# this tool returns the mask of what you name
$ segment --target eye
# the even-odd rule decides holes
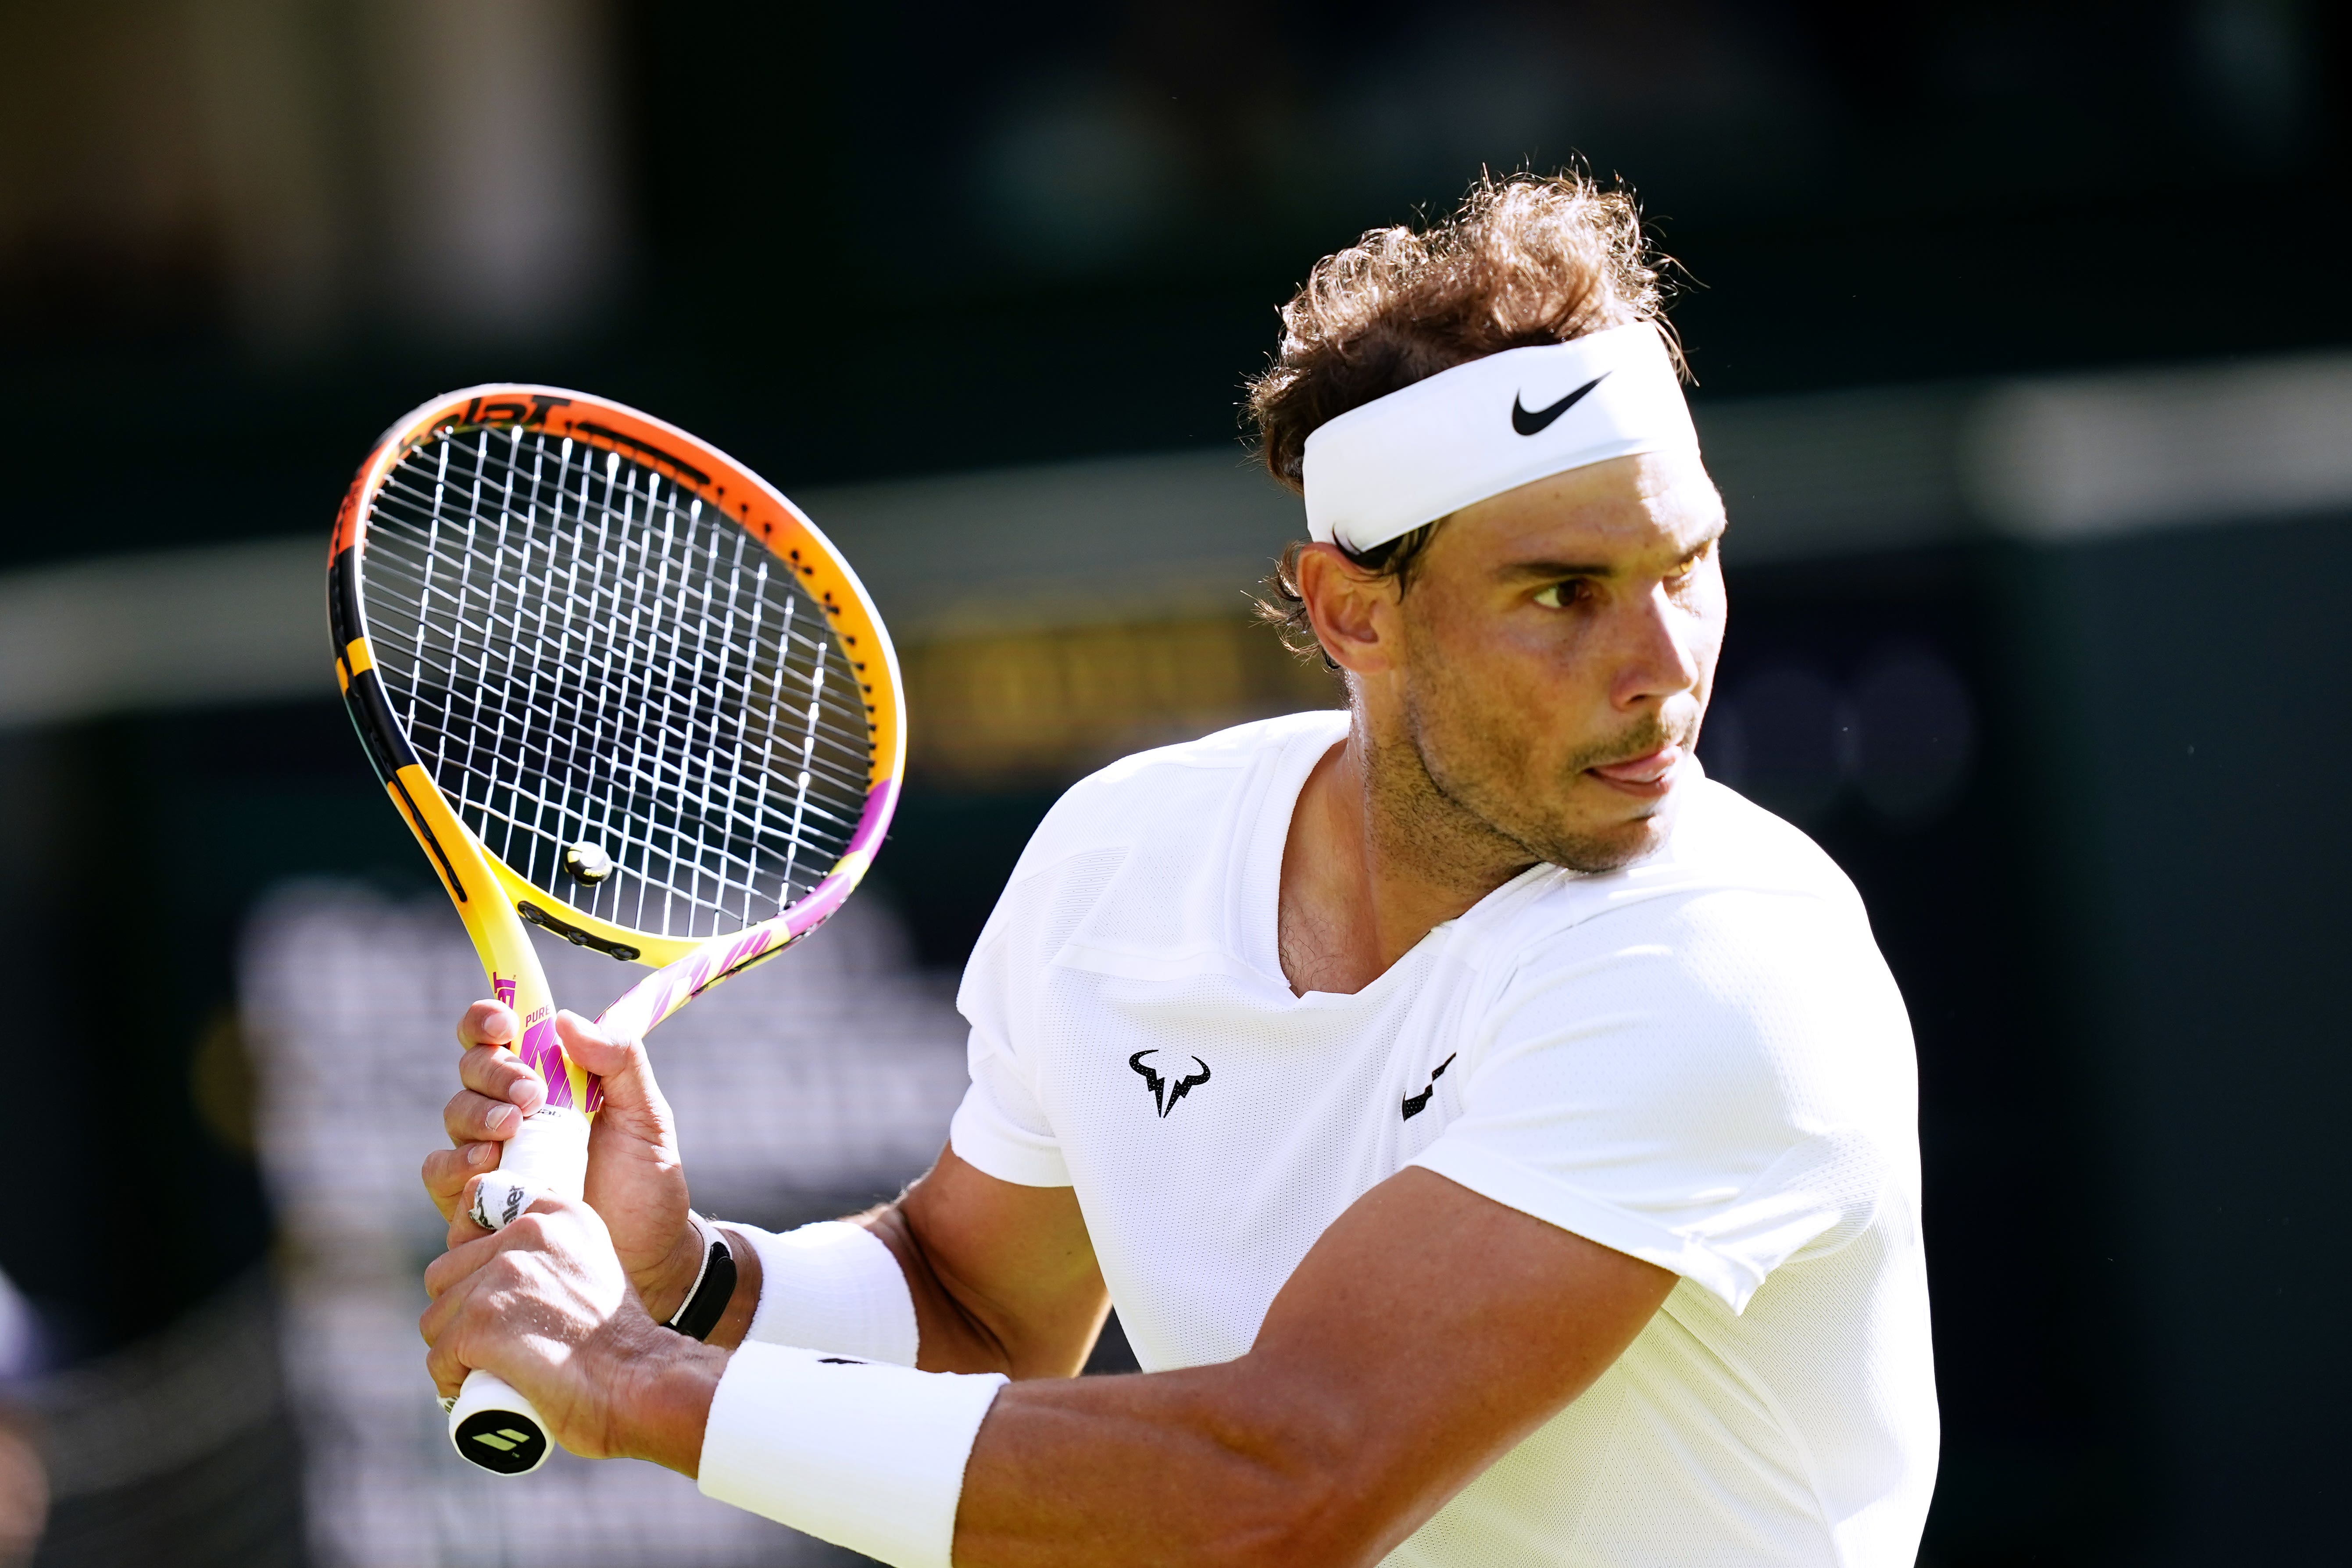
[[[1666,581],[1678,584],[1686,581],[1715,552],[1715,541],[1709,541],[1681,563],[1669,575]]]
[[[1556,609],[1570,607],[1583,599],[1590,592],[1589,584],[1580,580],[1571,580],[1545,586],[1535,595],[1532,602],[1543,607]]]

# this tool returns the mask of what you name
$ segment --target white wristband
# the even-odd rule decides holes
[[[701,1492],[899,1568],[948,1568],[963,1473],[982,1422],[1005,1376],[933,1373],[793,1348],[748,1342],[735,1352],[713,1397],[698,1470]]]
[[[862,1226],[836,1221],[809,1225],[782,1235],[730,1224],[730,1227],[751,1241],[760,1258],[762,1277],[760,1299],[746,1335],[750,1341],[808,1348],[909,1367],[917,1364],[919,1337],[914,1305],[903,1270],[887,1245]]]

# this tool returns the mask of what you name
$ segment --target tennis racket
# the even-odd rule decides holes
[[[551,993],[524,922],[607,955],[655,968],[600,1016],[617,1034],[641,1036],[698,994],[782,951],[836,911],[864,875],[893,815],[906,752],[898,671],[887,634],[855,574],[807,517],[751,470],[673,426],[575,391],[486,384],[428,402],[389,429],[358,471],[334,526],[328,600],[338,679],[368,758],[462,917],[496,995],[520,1016],[518,1053],[545,1081],[546,1102],[504,1147],[500,1168],[478,1184],[475,1216],[495,1229],[543,1193],[579,1197],[600,1087],[562,1051]],[[537,1469],[551,1445],[530,1403],[493,1374],[473,1371],[449,1413],[451,1443],[469,1463],[509,1476]]]

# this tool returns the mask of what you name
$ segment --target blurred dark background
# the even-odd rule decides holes
[[[286,877],[331,872],[425,887],[339,714],[314,589],[333,505],[378,430],[433,393],[496,378],[587,386],[706,435],[798,497],[873,574],[908,658],[918,758],[880,882],[929,967],[959,963],[1025,834],[1062,784],[1124,746],[1336,695],[1244,625],[1239,589],[1284,541],[1283,506],[1240,468],[1235,405],[1306,266],[1368,227],[1444,209],[1478,171],[1581,164],[1633,185],[1676,273],[1696,408],[1731,507],[1732,626],[1708,765],[1815,834],[1861,885],[1916,1022],[1946,1457],[1923,1563],[2202,1563],[2319,1555],[2336,1539],[2344,1362],[2309,1325],[2352,1281],[2326,1239],[2345,1091],[2339,888],[2352,858],[2334,784],[2351,762],[2339,691],[2352,670],[2352,290],[2345,288],[2352,26],[2318,0],[1560,4],[662,5],[572,0],[0,0],[0,413],[27,460],[0,485],[0,941],[16,960],[0,1264],[39,1310],[43,1347],[25,1388],[130,1353],[235,1288],[271,1249],[232,967],[244,911]],[[303,1561],[300,1510],[270,1449],[181,1490],[150,1536],[107,1536],[112,1561]],[[133,1502],[63,1479],[47,1562],[99,1561],[89,1521]],[[1198,508],[1218,550],[1171,577],[1136,517],[1152,505]]]

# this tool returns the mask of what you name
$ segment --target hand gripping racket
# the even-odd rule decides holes
[[[579,1197],[600,1087],[562,1051],[551,993],[523,922],[655,972],[604,1011],[602,1024],[638,1037],[699,993],[773,955],[830,917],[860,880],[892,817],[905,751],[898,672],[889,639],[859,581],[823,534],[785,498],[744,467],[672,426],[587,395],[527,385],[488,385],[435,399],[394,426],[362,466],[335,522],[328,595],[338,679],[368,757],[463,918],[496,994],[520,1016],[519,1054],[545,1081],[546,1102],[505,1146],[500,1169],[478,1184],[475,1216],[495,1229],[542,1192]],[[492,1374],[474,1371],[450,1412],[451,1442],[468,1461],[501,1475],[535,1470],[551,1447],[544,1425],[522,1396]]]

